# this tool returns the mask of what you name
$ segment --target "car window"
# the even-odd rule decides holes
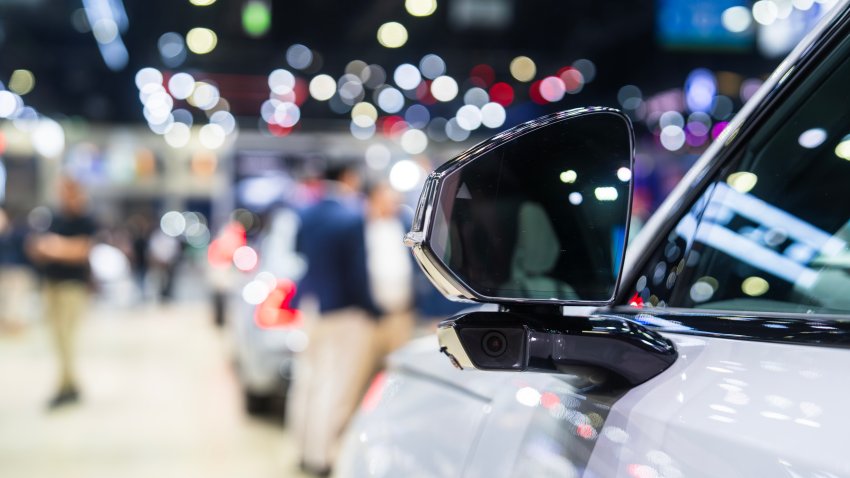
[[[660,307],[664,306],[722,310],[850,314],[850,139],[850,63],[846,40],[811,73],[770,116],[676,226],[645,268],[636,283],[631,304]]]

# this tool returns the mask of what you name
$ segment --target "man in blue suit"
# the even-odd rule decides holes
[[[303,470],[320,476],[329,474],[339,439],[346,424],[353,413],[372,372],[370,358],[372,353],[377,312],[370,295],[365,246],[363,205],[360,193],[360,177],[353,165],[338,165],[328,169],[325,175],[324,196],[320,201],[304,210],[296,240],[296,249],[307,261],[307,270],[299,285],[297,301],[307,320],[308,348],[299,358],[293,379],[292,397],[287,415],[301,449]]]

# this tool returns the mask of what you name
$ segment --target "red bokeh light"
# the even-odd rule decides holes
[[[230,267],[234,253],[238,248],[247,245],[247,234],[243,226],[239,223],[234,221],[228,224],[221,232],[218,237],[209,244],[207,253],[209,263],[215,267]]]
[[[420,102],[425,105],[431,105],[435,104],[437,100],[433,96],[430,89],[431,85],[431,80],[424,80],[416,87],[416,96],[419,101]]]
[[[631,306],[639,308],[643,308],[644,306],[644,300],[641,298],[637,292],[629,299],[628,304]]]
[[[393,136],[401,134],[409,128],[409,126],[400,115],[392,115],[391,116],[387,116],[380,119],[380,128],[384,135],[389,136]]]
[[[302,78],[298,77],[295,82],[293,89],[295,96],[295,103],[300,107],[309,97],[309,92],[308,85],[307,81]]]
[[[544,392],[541,396],[540,402],[543,407],[547,409],[551,409],[561,403],[559,397],[553,393],[549,392]]]
[[[284,137],[288,135],[292,132],[293,128],[291,127],[285,127],[275,123],[268,123],[268,129],[271,134],[277,137]]]
[[[575,68],[570,66],[568,66],[559,70],[557,75],[564,83],[566,92],[574,93],[580,90],[583,86],[585,82],[584,78],[581,72]]]
[[[541,105],[549,103],[540,93],[540,87],[542,82],[541,80],[537,80],[530,85],[529,92],[529,96],[531,100],[535,103]]]
[[[509,84],[502,82],[493,84],[489,91],[490,100],[505,107],[509,106],[514,100],[514,90]]]
[[[492,84],[495,79],[495,73],[492,67],[486,64],[479,64],[472,68],[470,72],[470,79],[472,83],[481,88],[486,88]]]
[[[296,293],[296,287],[293,281],[285,279],[278,279],[276,288],[270,292],[265,300],[256,307],[255,312],[255,323],[262,328],[294,327],[298,327],[302,324],[301,313],[296,309],[292,307],[292,301]]]
[[[576,431],[577,435],[585,439],[591,439],[595,432],[592,426],[588,424],[581,424],[577,426]]]

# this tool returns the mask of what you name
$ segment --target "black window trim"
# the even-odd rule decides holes
[[[680,197],[659,228],[653,232],[652,239],[637,251],[630,251],[626,254],[640,254],[639,258],[633,262],[620,282],[621,286],[610,312],[627,315],[633,320],[642,314],[682,325],[671,329],[650,320],[644,324],[661,331],[747,340],[850,348],[850,314],[812,314],[788,312],[735,311],[672,307],[660,308],[644,308],[629,306],[628,302],[633,293],[632,286],[647,266],[653,252],[662,246],[668,236],[684,215],[688,214],[709,186],[715,182],[720,171],[730,166],[765,122],[800,85],[833,51],[836,46],[850,34],[850,4],[844,4],[820,34],[793,63],[780,65],[784,70],[773,88],[715,153],[708,151],[712,156],[685,193]],[[778,319],[782,321],[789,328],[776,327]],[[823,330],[824,323],[835,330]]]

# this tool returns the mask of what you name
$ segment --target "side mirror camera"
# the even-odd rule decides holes
[[[442,351],[461,369],[564,371],[566,367],[600,370],[636,385],[668,367],[677,357],[672,342],[626,318],[564,317],[560,308],[565,305],[610,305],[617,294],[627,239],[631,204],[634,136],[630,120],[618,110],[597,107],[571,110],[546,116],[507,130],[455,157],[429,175],[420,198],[412,230],[404,238],[431,282],[449,298],[500,304],[501,311],[465,314],[441,323],[438,333]]]

